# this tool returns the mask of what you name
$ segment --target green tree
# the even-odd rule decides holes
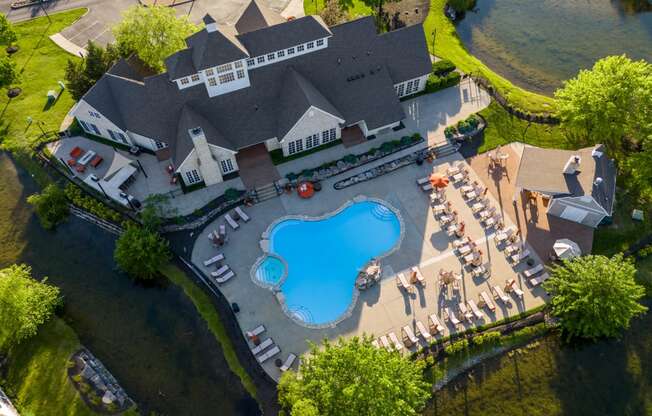
[[[118,50],[110,44],[105,49],[89,41],[86,48],[88,53],[84,59],[78,60],[68,60],[65,73],[65,77],[68,89],[74,99],[79,100],[111,67],[119,58]]]
[[[18,74],[15,63],[7,56],[0,56],[0,88],[8,87],[15,82],[18,78]]]
[[[552,294],[551,304],[553,314],[558,317],[564,330],[571,336],[590,338],[618,335],[622,329],[628,327],[631,319],[648,309],[637,302],[645,295],[645,288],[635,282],[636,268],[620,254],[610,258],[604,256],[590,255],[564,261],[563,265],[555,267],[550,278],[544,284],[544,288]]]
[[[340,339],[335,345],[325,340],[320,348],[312,343],[310,353],[302,360],[299,372],[289,371],[283,374],[279,383],[279,402],[283,408],[293,416],[324,415],[352,416],[375,415],[417,415],[429,397],[429,384],[424,381],[423,376],[424,365],[422,361],[413,361],[396,353],[376,348],[371,343],[371,338],[353,338],[349,340]]]
[[[643,60],[633,61],[624,55],[606,57],[596,62],[591,70],[581,70],[576,77],[565,82],[563,87],[555,92],[558,111],[563,126],[574,135],[574,139],[581,138],[581,145],[588,145],[605,142],[611,154],[618,158],[622,156],[623,149],[630,148],[629,144],[640,144],[643,139],[652,133],[652,65]]]
[[[31,276],[31,268],[26,265],[13,265],[0,270],[0,348],[7,349],[36,334],[39,326],[48,321],[53,315],[56,308],[60,303],[59,289],[46,283],[46,279],[40,282],[34,280]]]
[[[15,32],[11,23],[7,18],[5,14],[0,13],[0,45],[4,45],[8,46],[12,44],[17,41],[17,37]]]
[[[35,211],[42,226],[46,229],[51,229],[66,219],[69,213],[68,201],[63,190],[55,184],[50,184],[44,188],[42,192],[31,195],[27,198],[27,202],[35,207]]]
[[[132,6],[123,15],[123,20],[112,29],[119,48],[123,55],[134,53],[146,64],[155,70],[160,71],[164,68],[163,63],[165,58],[185,47],[185,38],[197,31],[198,27],[192,24],[185,15],[178,19],[173,8],[162,6],[145,7],[141,6]]]
[[[624,168],[629,176],[626,182],[628,187],[633,188],[636,192],[640,200],[648,203],[652,201],[652,135],[646,138],[642,144],[641,151],[634,153],[628,157],[624,164]]]
[[[116,243],[116,247],[114,253],[114,257],[119,267],[131,276],[141,279],[153,279],[158,273],[158,267],[168,261],[170,257],[167,241],[162,238],[157,232],[149,228],[132,225],[128,225],[125,231],[119,238]]]
[[[346,15],[339,0],[325,0],[325,5],[323,9],[319,11],[319,14],[327,25],[330,26],[336,25],[342,23],[346,20]]]

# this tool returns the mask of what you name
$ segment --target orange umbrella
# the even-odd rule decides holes
[[[432,186],[438,188],[443,188],[447,187],[449,183],[449,179],[445,176],[441,174],[437,173],[434,173],[430,175],[429,180]]]

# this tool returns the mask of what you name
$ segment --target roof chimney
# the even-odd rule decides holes
[[[216,31],[217,29],[217,24],[215,20],[211,15],[207,14],[202,19],[206,27],[206,31],[210,33]]]
[[[563,172],[565,174],[574,174],[579,171],[580,165],[581,163],[581,159],[579,155],[572,155],[569,159],[564,167]]]
[[[594,186],[598,187],[602,184],[603,180],[601,177],[597,177],[594,181]]]

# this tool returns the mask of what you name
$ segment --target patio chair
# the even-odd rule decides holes
[[[372,346],[374,346],[376,348],[380,349],[381,347],[377,339],[375,339],[371,341]]]
[[[268,338],[264,340],[260,343],[260,344],[252,348],[251,351],[253,355],[257,355],[267,348],[273,345],[274,343],[272,338]]]
[[[523,246],[519,243],[514,243],[509,245],[504,248],[504,253],[505,251],[506,255],[511,256],[520,252],[523,248]]]
[[[489,310],[494,311],[495,311],[495,306],[490,296],[484,291],[483,290],[480,294],[481,299],[480,302],[480,306],[486,306]]]
[[[230,279],[235,276],[235,273],[232,271],[230,271],[223,276],[215,279],[215,281],[219,284],[225,283],[226,282]]]
[[[467,244],[462,246],[457,249],[458,255],[465,256],[473,252],[476,248],[476,247],[475,243],[471,241]]]
[[[416,323],[416,327],[417,335],[422,337],[425,342],[429,343],[432,338],[432,335],[421,321],[417,321]]]
[[[455,249],[457,249],[462,246],[470,244],[472,242],[471,238],[467,236],[468,237],[458,239],[454,241],[453,242],[452,244]]]
[[[508,229],[502,230],[498,232],[494,235],[494,241],[496,245],[498,245],[504,242],[508,241],[509,238],[513,235],[515,231],[513,227],[509,227]]]
[[[550,275],[547,273],[545,273],[537,277],[531,278],[529,281],[532,286],[535,287],[539,285],[550,278]]]
[[[506,305],[511,303],[510,299],[503,291],[501,287],[496,285],[492,287],[492,291],[497,299],[499,299]]]
[[[388,335],[389,338],[393,345],[395,350],[399,352],[401,352],[403,348],[403,344],[400,342],[398,338],[394,332],[390,332]]]
[[[418,178],[416,181],[418,186],[420,186],[420,187],[428,183],[429,183],[429,178],[427,175],[426,177]]]
[[[465,185],[460,187],[459,189],[462,195],[473,191],[474,189],[474,185],[472,184],[468,184],[470,185]]]
[[[481,319],[485,316],[484,315],[477,305],[473,299],[471,299],[467,302],[472,312],[476,319]]]
[[[523,274],[526,278],[531,278],[545,270],[542,264],[539,264],[529,269],[524,271]]]
[[[418,339],[414,334],[411,327],[408,324],[401,329],[403,342],[406,347],[409,348],[414,345],[418,344]]]
[[[484,225],[486,228],[493,227],[497,227],[500,223],[501,225],[502,217],[500,214],[495,214],[495,215],[489,218],[484,221]]]
[[[488,207],[480,212],[479,211],[478,217],[480,221],[483,221],[488,219],[495,214],[496,210],[496,208],[492,206],[488,206]]]
[[[383,336],[379,337],[380,344],[387,350],[391,351],[393,348],[388,339],[386,335],[381,335]]]
[[[263,354],[257,357],[258,362],[262,364],[263,363],[274,356],[281,352],[280,348],[276,345]]]
[[[439,219],[441,225],[444,226],[453,222],[457,219],[456,213],[454,211],[453,213],[446,215],[440,216]]]
[[[460,302],[458,305],[459,310],[462,317],[468,321],[471,322],[472,318],[473,318],[473,314],[469,311],[464,302]]]
[[[436,314],[432,314],[428,316],[429,325],[431,333],[435,334],[440,333],[438,334],[443,334],[445,330],[445,328],[440,321],[437,315]]]
[[[490,201],[486,198],[483,198],[478,200],[470,206],[473,213],[473,214],[477,214],[482,211],[486,209],[489,205]]]
[[[421,188],[423,192],[428,192],[433,190],[433,185],[431,183],[427,183],[423,185],[422,184]]]
[[[103,158],[101,156],[97,155],[88,163],[94,168],[96,168],[103,162]]]
[[[426,286],[426,281],[420,270],[418,266],[413,266],[411,270],[415,273],[417,281],[421,284],[421,286],[425,288]]]
[[[518,264],[529,257],[531,252],[527,249],[520,253],[517,253],[509,257],[510,262],[514,265]]]
[[[246,336],[250,339],[261,334],[266,331],[266,329],[263,324],[259,325],[253,329],[245,332]]]
[[[402,288],[407,291],[411,291],[412,285],[408,283],[403,273],[399,273],[395,276],[398,278],[396,280],[398,288]]]
[[[435,216],[443,214],[447,214],[451,212],[452,204],[449,202],[446,203],[438,204],[432,207],[432,211]]]
[[[77,146],[75,146],[71,151],[69,154],[71,157],[76,159],[82,156],[85,152],[83,149]]]
[[[250,219],[250,218],[239,206],[234,209],[235,211],[244,222],[248,222]]]
[[[225,273],[229,270],[229,266],[227,265],[223,265],[223,266],[217,269],[217,270],[210,273],[212,277],[218,277]]]
[[[458,182],[463,181],[468,178],[469,173],[468,170],[464,169],[462,169],[457,173],[453,175],[452,174],[452,178],[453,182]]]
[[[226,215],[225,213],[225,218],[226,222],[230,225],[233,230],[237,230],[239,228],[239,224],[227,213]]]
[[[458,173],[464,168],[464,164],[462,162],[458,162],[458,163],[450,167],[446,170],[446,174],[449,176],[452,176]]]
[[[215,256],[204,261],[204,266],[208,267],[224,259],[224,258],[223,254],[219,254]]]
[[[453,312],[450,308],[445,308],[446,318],[449,322],[450,322],[456,327],[462,323],[457,319],[457,318]]]
[[[475,277],[481,277],[490,274],[490,263],[484,263],[479,266],[474,268],[471,270],[471,274]]]
[[[286,360],[280,368],[280,372],[285,372],[289,370],[292,366],[297,357],[294,353],[290,353],[287,358]]]

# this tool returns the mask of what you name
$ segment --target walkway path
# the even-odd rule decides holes
[[[50,38],[53,42],[70,54],[80,57],[85,57],[87,54],[87,50],[84,48],[78,46],[67,39],[60,33],[56,33],[52,35],[51,34]]]

